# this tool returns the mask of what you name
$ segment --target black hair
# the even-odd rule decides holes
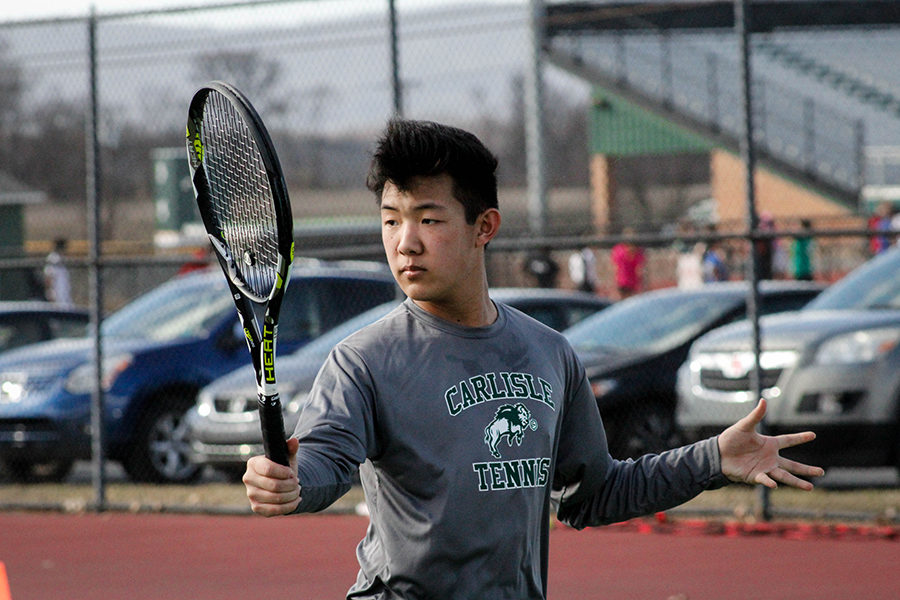
[[[447,174],[452,180],[454,197],[464,206],[466,219],[469,224],[473,224],[481,213],[490,208],[498,208],[496,171],[498,160],[475,135],[461,129],[428,121],[409,120],[394,118],[388,124],[376,147],[367,176],[367,187],[376,195],[379,205],[386,182],[391,182],[403,191],[408,191],[414,182],[414,178],[436,176]]]

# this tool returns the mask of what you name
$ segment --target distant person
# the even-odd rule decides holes
[[[568,263],[569,275],[578,290],[594,293],[596,293],[599,283],[597,279],[596,262],[596,258],[592,249],[586,247],[578,251],[572,253],[569,258]]]
[[[801,219],[801,227],[804,233],[795,237],[792,243],[791,253],[793,277],[797,280],[805,280],[809,281],[813,280],[814,276],[812,261],[812,249],[813,241],[811,235],[811,223],[809,219]]]
[[[703,255],[702,266],[703,279],[704,283],[723,281],[727,281],[730,277],[730,273],[726,261],[726,256],[719,240],[710,240],[707,245]]]
[[[643,275],[642,271],[645,260],[644,250],[629,241],[624,241],[617,244],[612,248],[611,259],[615,272],[615,279],[620,298],[624,299],[640,292],[643,285]],[[634,232],[630,229],[626,229],[623,233],[629,235]]]
[[[703,283],[702,263],[705,246],[702,242],[686,239],[676,240],[675,247],[677,253],[676,274],[677,286],[682,289],[695,289],[701,287]],[[694,232],[694,228],[690,223],[682,222],[679,227],[681,236],[689,236]]]
[[[526,272],[535,279],[538,287],[545,288],[552,288],[556,287],[558,274],[560,269],[557,263],[553,260],[549,248],[545,247],[537,250],[526,257],[526,261],[524,266]]]
[[[872,236],[869,243],[870,251],[873,256],[879,254],[889,248],[891,244],[890,234],[892,227],[893,207],[891,203],[887,202],[882,202],[876,209],[874,213],[870,217],[868,221],[868,229],[878,234]]]
[[[45,296],[48,301],[59,304],[72,305],[70,277],[67,269],[63,262],[62,257],[67,247],[67,240],[59,238],[54,241],[53,249],[46,258],[43,270]]]

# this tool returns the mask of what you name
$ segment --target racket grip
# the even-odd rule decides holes
[[[258,398],[258,406],[261,424],[264,449],[266,457],[275,462],[289,467],[288,450],[284,430],[284,422],[281,403],[278,395],[266,396],[260,394]]]

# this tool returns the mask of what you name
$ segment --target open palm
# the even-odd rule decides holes
[[[823,469],[794,461],[780,456],[780,450],[811,441],[816,437],[811,431],[773,436],[762,435],[755,430],[765,415],[767,406],[765,400],[761,399],[753,411],[723,432],[718,439],[723,474],[732,481],[753,484],[761,484],[774,489],[780,483],[805,490],[811,490],[814,485],[800,477],[817,477],[825,474]]]

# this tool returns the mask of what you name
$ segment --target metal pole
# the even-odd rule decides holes
[[[546,232],[546,214],[547,196],[545,170],[543,113],[543,95],[542,54],[544,35],[545,9],[542,0],[530,0],[529,34],[531,43],[529,62],[526,72],[525,103],[526,162],[528,193],[528,217],[530,229],[534,236],[543,236]]]
[[[866,170],[868,166],[865,151],[865,127],[862,119],[857,119],[854,124],[855,144],[855,160],[856,164],[855,177],[855,182],[857,197],[857,209],[861,212],[865,209],[862,194],[862,190],[865,184],[867,175]]]
[[[388,0],[389,9],[390,31],[391,59],[394,114],[398,117],[403,117],[403,93],[402,84],[400,76],[399,55],[397,24],[397,18],[395,0]]]
[[[761,398],[761,379],[760,358],[761,346],[758,309],[760,302],[758,277],[759,271],[759,255],[757,250],[758,218],[756,210],[754,177],[755,167],[755,151],[753,141],[753,120],[751,84],[752,80],[749,37],[750,26],[749,3],[745,0],[735,0],[735,28],[739,38],[743,120],[744,128],[740,146],[746,179],[745,185],[748,226],[751,247],[750,276],[750,289],[747,300],[748,316],[752,325],[752,347],[755,358],[753,367],[750,373],[750,389],[754,399]],[[769,488],[758,485],[759,515],[764,521],[771,519]],[[767,428],[764,420],[760,425],[760,432],[765,433]],[[768,244],[769,239],[761,238]]]
[[[106,509],[105,436],[103,424],[104,400],[102,385],[102,370],[103,358],[100,326],[102,319],[102,281],[100,265],[100,217],[99,204],[101,179],[98,134],[98,92],[97,69],[96,28],[97,21],[95,8],[92,4],[88,21],[89,65],[89,104],[86,121],[86,196],[88,211],[90,316],[91,331],[94,342],[93,361],[96,370],[91,408],[92,453],[92,475],[95,497],[95,507],[98,512]]]

